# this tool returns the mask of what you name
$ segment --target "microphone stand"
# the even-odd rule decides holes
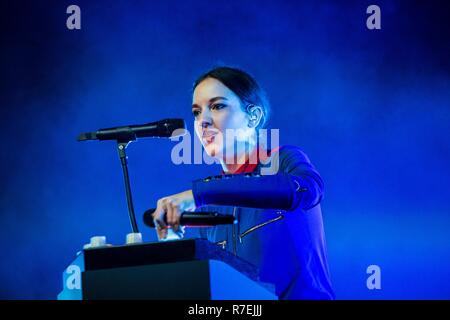
[[[117,144],[119,156],[121,163],[123,172],[125,187],[127,202],[130,222],[133,233],[139,233],[135,215],[132,198],[130,182],[127,164],[127,156],[125,151],[127,146],[131,141],[126,139],[124,140],[117,140]]]
[[[125,151],[129,143],[137,139],[137,137],[172,137],[176,129],[185,129],[185,124],[183,119],[166,119],[153,123],[149,123],[145,125],[136,126],[136,125],[113,128],[101,129],[96,132],[83,133],[79,135],[77,139],[79,141],[94,140],[117,140],[117,148],[122,168],[124,179],[127,202],[130,222],[133,233],[139,233],[136,221],[132,198],[130,182],[127,164],[127,156]]]

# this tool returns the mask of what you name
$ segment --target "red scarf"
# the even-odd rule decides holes
[[[253,173],[256,168],[260,162],[259,160],[263,158],[267,153],[268,158],[269,157],[274,153],[277,152],[280,147],[278,147],[268,152],[264,152],[260,157],[260,153],[258,149],[257,159],[258,159],[257,163],[249,163],[252,157],[248,158],[245,163],[238,167],[238,169],[234,172],[230,174]],[[230,173],[225,173],[222,169],[221,175],[228,174]]]

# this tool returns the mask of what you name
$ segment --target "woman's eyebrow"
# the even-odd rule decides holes
[[[218,100],[229,100],[225,97],[219,96],[212,98],[209,100],[209,103],[212,103]]]
[[[209,100],[209,104],[210,104],[218,100],[229,100],[225,97],[219,96],[215,97],[214,97],[210,99]],[[193,104],[192,107],[193,108],[202,108],[197,104]]]

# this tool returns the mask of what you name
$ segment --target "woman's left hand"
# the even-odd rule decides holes
[[[196,208],[192,190],[188,190],[183,192],[162,198],[157,201],[157,207],[153,215],[159,240],[163,240],[167,238],[168,232],[168,227],[172,228],[174,232],[178,234],[181,239],[182,235],[179,234],[180,224],[180,216],[183,211],[194,211]],[[167,223],[164,221],[165,219]]]

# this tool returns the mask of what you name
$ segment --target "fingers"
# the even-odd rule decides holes
[[[168,226],[172,227],[173,231],[178,235],[181,212],[179,206],[175,200],[168,197],[159,200],[157,204],[157,208],[153,214],[156,229],[159,240],[163,240],[167,238],[168,234]]]
[[[173,207],[170,199],[167,199],[164,204],[165,210],[166,210],[166,214],[167,224],[171,226],[173,225],[173,219],[174,221],[173,214]]]
[[[164,199],[160,199],[157,203],[157,207],[154,213],[153,214],[154,221],[157,234],[159,240],[163,240],[166,239],[168,232],[166,223],[164,222],[165,218],[164,220],[166,214],[164,206]]]
[[[162,227],[165,227],[166,225],[165,221],[164,220],[165,213],[164,204],[164,199],[160,199],[157,203],[157,207],[155,211],[153,213],[153,218],[155,221],[155,225]]]
[[[172,215],[173,213],[172,222],[172,227],[175,232],[177,232],[179,231],[180,221],[181,214],[179,206],[177,205],[172,204]]]
[[[173,230],[173,231],[177,232],[179,228],[180,218],[181,215],[179,206],[176,201],[172,200],[173,199],[168,199],[166,203],[167,213],[167,224],[171,226]]]
[[[165,240],[167,238],[168,234],[168,228],[158,228],[157,226],[156,233],[157,231],[158,240]]]

